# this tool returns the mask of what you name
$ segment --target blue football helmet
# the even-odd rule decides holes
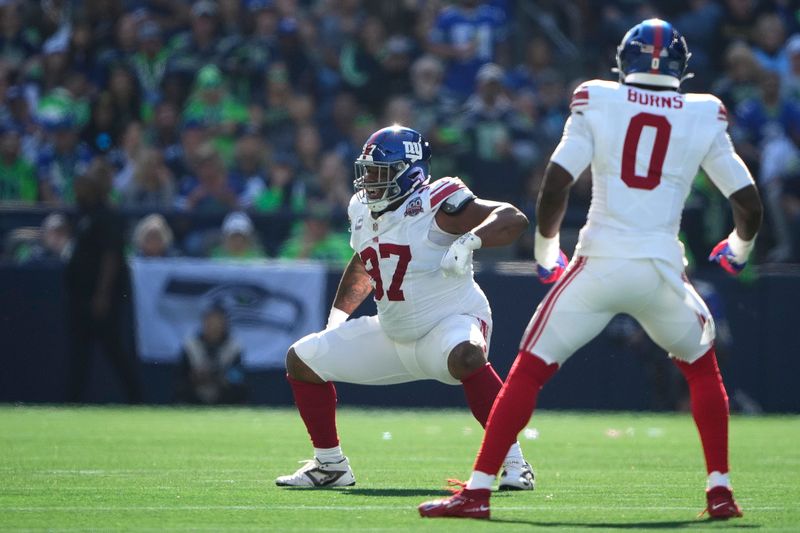
[[[636,25],[626,33],[617,49],[616,61],[621,82],[666,87],[678,89],[682,80],[687,78],[686,71],[690,55],[685,39],[670,23],[659,19],[648,19]]]
[[[374,212],[381,212],[408,195],[419,186],[429,179],[429,163],[431,156],[430,146],[420,133],[410,128],[394,125],[379,130],[372,134],[365,143],[360,154],[355,162],[355,175],[354,186],[358,199]]]

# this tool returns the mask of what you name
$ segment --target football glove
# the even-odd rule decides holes
[[[559,234],[551,238],[544,237],[537,229],[535,234],[534,251],[534,256],[536,261],[537,275],[541,283],[546,284],[550,284],[556,281],[563,275],[569,261],[564,252],[560,250],[559,238]]]
[[[539,263],[537,261],[537,275],[541,283],[546,284],[550,284],[555,282],[562,276],[566,269],[569,260],[563,251],[559,250],[559,256],[554,267],[549,269],[544,267]]]
[[[737,276],[745,268],[748,257],[754,245],[755,237],[749,241],[745,241],[740,238],[734,229],[728,237],[717,244],[712,250],[709,256],[709,261],[716,262],[726,271],[732,275]]]
[[[441,261],[441,268],[445,276],[464,276],[469,270],[472,260],[473,251],[482,246],[482,240],[472,232],[468,232],[459,237],[453,242]]]

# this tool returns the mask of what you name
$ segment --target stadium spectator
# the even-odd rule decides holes
[[[33,162],[37,159],[41,141],[40,136],[40,127],[36,122],[35,117],[23,93],[23,87],[15,85],[7,88],[4,94],[5,98],[4,106],[0,106],[0,123],[6,124],[16,129],[21,134],[21,149],[24,157],[28,160]],[[0,86],[3,86],[2,68],[0,66]]]
[[[320,123],[320,133],[325,149],[337,149],[343,157],[348,158],[350,148],[348,144],[354,128],[354,117],[358,116],[361,111],[359,104],[352,92],[343,90],[335,94],[332,100],[329,113]]]
[[[151,258],[173,257],[178,255],[176,251],[173,247],[173,232],[162,215],[158,214],[152,214],[145,217],[137,223],[133,231],[133,252],[136,257]]]
[[[496,64],[489,63],[480,68],[477,77],[478,89],[466,103],[463,121],[463,130],[465,139],[461,168],[468,172],[471,186],[479,195],[494,199],[512,201],[520,196],[523,189],[520,162],[516,157],[515,145],[529,143],[524,122],[519,120],[513,108],[511,101],[505,93],[502,84],[504,70]]]
[[[410,98],[404,95],[398,95],[390,98],[385,105],[382,121],[389,124],[410,124],[413,119],[413,104]]]
[[[763,69],[775,72],[781,76],[788,74],[788,60],[785,49],[783,48],[786,38],[786,32],[784,24],[780,16],[775,13],[765,13],[758,18],[754,32],[756,45],[754,51],[756,57]]]
[[[175,105],[166,100],[162,100],[155,105],[152,119],[147,132],[147,140],[149,144],[158,149],[167,152],[175,149],[180,144],[179,127],[179,114]]]
[[[217,38],[218,16],[218,7],[215,1],[209,0],[200,0],[192,3],[191,10],[190,30],[178,34],[169,41],[170,59],[167,66],[167,70],[177,75],[186,86],[190,84],[196,73],[200,71],[204,66],[217,63],[225,53],[221,46],[221,41]]]
[[[179,376],[176,394],[178,402],[197,404],[234,404],[246,402],[245,376],[242,361],[242,348],[232,335],[228,316],[224,308],[219,304],[214,304],[203,313],[201,326],[197,332],[192,334],[184,342],[181,350]]]
[[[298,259],[322,261],[338,267],[344,267],[352,257],[352,250],[349,245],[349,236],[347,232],[336,230],[333,226],[333,215],[331,207],[322,201],[316,200],[308,203],[304,219],[296,224],[289,237],[279,250],[278,257],[285,259]]]
[[[306,185],[298,180],[293,159],[286,155],[277,154],[271,158],[265,186],[262,190],[247,191],[252,192],[253,196],[251,207],[255,212],[264,213],[270,213],[282,210],[290,210],[294,212],[301,212],[305,209]]]
[[[504,12],[493,5],[476,0],[460,0],[454,5],[445,7],[438,16],[430,32],[428,46],[429,51],[442,59],[446,63],[445,85],[452,93],[464,100],[474,91],[477,72],[484,64],[492,62],[506,64],[508,60],[506,17]]]
[[[458,125],[460,107],[456,97],[443,87],[444,67],[441,61],[433,55],[427,54],[414,61],[411,68],[412,106],[413,117],[409,125],[429,139],[438,156],[432,165],[438,175],[458,175],[457,160],[458,147],[461,140],[461,132]]]
[[[722,16],[717,27],[713,41],[716,46],[712,54],[720,61],[723,57],[723,53],[735,42],[743,42],[749,45],[753,43],[755,23],[759,14],[762,10],[757,0],[724,0]],[[716,69],[721,70],[722,64],[718,63]]]
[[[131,169],[131,179],[119,191],[119,202],[121,206],[139,209],[147,209],[167,211],[175,205],[175,180],[165,162],[161,151],[151,148],[144,148],[137,153]]]
[[[145,149],[145,143],[143,129],[141,123],[137,122],[129,122],[124,130],[119,148],[112,151],[107,159],[114,165],[116,171],[113,180],[112,193],[114,200],[118,199],[123,190],[128,189],[131,185],[135,171],[140,160],[142,151]]]
[[[414,46],[408,37],[401,35],[393,35],[386,40],[380,56],[383,82],[382,91],[389,96],[402,95],[406,95],[410,92],[411,86],[408,74],[408,71],[413,58]]]
[[[507,449],[530,419],[540,390],[575,351],[597,336],[616,314],[625,313],[638,320],[656,343],[669,354],[689,385],[692,412],[703,448],[707,470],[706,511],[713,520],[743,516],[731,491],[728,460],[728,399],[716,359],[713,320],[707,306],[688,282],[684,271],[685,257],[678,238],[680,214],[673,201],[683,201],[701,164],[728,199],[734,211],[734,231],[713,249],[710,258],[734,276],[744,268],[761,224],[762,206],[751,174],[733,150],[720,101],[711,95],[686,96],[680,108],[660,109],[658,119],[643,109],[653,109],[639,95],[655,95],[659,98],[676,98],[690,57],[684,40],[670,24],[660,19],[649,19],[633,27],[623,38],[618,49],[619,85],[593,79],[577,88],[562,141],[550,158],[536,208],[537,224],[535,250],[538,276],[543,283],[556,283],[535,312],[523,337],[515,362],[492,410],[471,477],[459,492],[449,498],[421,503],[420,516],[490,518],[490,490]],[[664,173],[675,177],[674,189],[662,187],[660,174],[637,175],[618,154],[638,119],[658,130],[677,148],[663,159]],[[560,249],[559,234],[572,185],[591,163],[594,184],[592,206],[571,263]],[[674,36],[664,49],[670,60],[653,69],[652,47],[660,44],[663,35]],[[648,200],[642,200],[642,191],[648,191]]]
[[[226,212],[238,207],[240,191],[230,179],[226,171],[222,158],[213,145],[207,143],[198,148],[192,159],[192,168],[194,172],[194,176],[185,177],[180,185],[180,195],[177,201],[178,207],[184,210],[199,212]]]
[[[800,33],[793,35],[787,43],[785,48],[789,64],[788,71],[782,78],[782,89],[787,99],[797,102],[800,101]]]
[[[507,74],[505,81],[506,86],[513,91],[517,91],[526,89],[535,93],[538,89],[540,75],[544,72],[551,71],[554,67],[553,49],[545,36],[534,36],[528,44],[525,51],[524,62],[518,65]]]
[[[224,220],[221,228],[222,238],[222,243],[212,250],[211,257],[218,259],[251,260],[262,259],[266,257],[261,247],[251,219],[248,215],[242,212],[234,212],[227,215]]]
[[[173,175],[176,179],[184,181],[189,180],[194,172],[193,162],[197,156],[201,148],[207,146],[211,146],[209,142],[211,138],[208,130],[202,121],[188,121],[182,123],[180,129],[179,143],[168,146],[164,149],[165,160]]]
[[[448,123],[457,113],[458,105],[455,99],[442,87],[444,68],[441,62],[435,56],[427,55],[419,58],[411,65],[412,107],[414,115],[409,125],[430,139],[436,146],[440,144],[438,129]]]
[[[137,30],[138,51],[130,57],[130,64],[142,93],[144,103],[151,109],[161,100],[161,89],[169,57],[169,52],[165,47],[161,29],[155,21],[148,20],[143,22]]]
[[[300,181],[309,185],[313,185],[316,181],[316,177],[318,173],[321,157],[322,144],[319,132],[315,125],[308,124],[297,128],[295,135],[294,155],[297,161],[297,177]]]
[[[76,177],[85,171],[92,156],[90,149],[84,144],[79,141],[78,128],[74,118],[70,113],[47,119],[46,127],[48,143],[41,149],[36,163],[41,199],[46,202],[60,204],[72,204],[74,200],[73,183]]]
[[[132,71],[123,63],[112,65],[109,72],[108,90],[111,96],[115,119],[122,130],[131,122],[140,121],[142,117],[142,99],[140,93],[139,87]]]
[[[111,68],[117,65],[128,65],[137,51],[137,28],[139,21],[138,16],[133,13],[127,13],[116,19],[113,35],[96,34],[98,41],[96,45],[99,49],[97,56],[98,68],[107,76]]]
[[[0,123],[0,202],[7,202],[12,201],[16,202],[35,203],[38,197],[38,183],[34,166],[22,156],[22,138],[21,133],[12,123]]]
[[[267,147],[261,136],[254,133],[248,133],[239,138],[236,144],[234,166],[231,173],[234,181],[243,184],[243,190],[239,199],[240,206],[246,209],[251,207],[255,199],[266,188],[266,178],[265,167],[267,151]]]
[[[758,84],[762,71],[752,50],[749,46],[741,42],[735,42],[725,52],[725,70],[712,86],[712,93],[719,97],[731,112],[735,112],[739,105],[743,102],[758,96]]]
[[[116,116],[113,100],[109,92],[103,91],[92,102],[89,122],[82,131],[81,135],[83,142],[87,144],[94,154],[107,154],[117,146],[122,135],[121,125]]]
[[[300,33],[300,22],[296,15],[285,15],[281,20],[278,27],[278,54],[285,62],[290,82],[293,88],[301,92],[315,93],[317,80],[314,61],[309,54],[309,44],[304,41]]]
[[[23,25],[22,10],[22,2],[15,0],[0,3],[0,57],[9,69],[21,72],[29,71],[35,65],[38,59],[40,43],[40,36],[35,28]]]
[[[131,349],[130,330],[124,327],[125,316],[130,312],[131,292],[130,277],[124,253],[124,228],[121,218],[108,206],[108,196],[111,187],[112,169],[105,161],[96,158],[85,172],[75,179],[74,190],[79,216],[76,225],[75,244],[65,272],[68,307],[68,321],[71,339],[70,349],[72,366],[69,380],[68,399],[72,402],[81,402],[87,398],[87,387],[95,345],[99,345],[101,352],[112,365],[125,390],[127,402],[138,403],[142,398],[136,357]]]
[[[308,335],[291,346],[286,357],[287,375],[301,416],[314,446],[314,458],[292,474],[275,479],[278,486],[330,487],[355,485],[354,474],[339,444],[335,420],[336,396],[334,381],[378,385],[433,379],[452,385],[461,383],[475,418],[483,425],[502,382],[487,361],[491,315],[487,299],[472,277],[472,251],[483,246],[504,246],[514,241],[527,225],[527,218],[510,205],[476,199],[460,180],[445,178],[428,187],[430,147],[417,131],[393,125],[373,133],[364,144],[363,151],[356,163],[356,192],[350,204],[351,244],[355,251],[343,274],[325,331]],[[533,472],[524,459],[518,445],[509,443],[501,488],[533,490]],[[346,320],[373,290],[379,315]]]
[[[225,62],[226,71],[230,73],[234,81],[234,93],[240,98],[250,101],[254,96],[263,93],[263,74],[267,71],[269,66],[277,57],[277,35],[279,20],[274,0],[246,0],[247,15],[253,27],[252,34],[244,36],[240,43],[232,50]]]
[[[345,162],[338,153],[333,151],[323,154],[315,188],[311,193],[336,212],[345,213],[352,194],[351,178],[349,169],[345,166]]]
[[[783,200],[784,180],[797,171],[800,166],[800,103],[785,99],[781,94],[779,73],[767,70],[761,77],[759,97],[744,101],[736,110],[737,123],[734,131],[738,149],[742,150],[743,156],[747,161],[749,157],[758,157],[759,183],[764,194],[774,245],[767,256],[769,261],[783,262],[793,258],[793,250],[791,228],[784,209]]]
[[[198,72],[194,90],[182,115],[184,121],[193,121],[202,122],[208,128],[214,143],[225,161],[232,161],[233,155],[234,135],[248,122],[247,108],[230,95],[224,86],[224,82],[221,71],[215,65],[206,65]]]
[[[292,88],[289,82],[288,74],[285,63],[280,62],[273,62],[265,73],[265,81],[263,85],[263,91],[250,107],[250,124],[269,137],[271,143],[277,151],[287,153],[291,151],[294,141],[294,127],[289,112],[290,102],[292,98]]]
[[[714,41],[716,34],[716,29],[723,14],[723,10],[719,2],[715,0],[692,0],[687,3],[687,10],[675,17],[675,26],[680,28],[687,41],[692,43],[692,63],[696,79],[695,83],[703,87],[710,87],[713,81],[713,75],[715,71],[715,59],[713,55],[716,45]]]
[[[6,244],[5,254],[16,262],[25,264],[36,263],[66,263],[70,257],[73,245],[71,228],[65,216],[59,213],[51,213],[43,221],[37,232],[27,232],[28,228],[18,228],[9,234]]]

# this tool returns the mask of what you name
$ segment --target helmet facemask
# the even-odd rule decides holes
[[[402,195],[402,189],[397,180],[409,169],[409,165],[403,161],[387,162],[377,162],[364,159],[355,160],[355,179],[353,183],[358,199],[373,212],[380,212],[385,210],[394,202],[410,194],[411,189]]]

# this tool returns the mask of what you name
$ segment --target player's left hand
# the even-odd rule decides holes
[[[468,272],[472,259],[472,252],[482,246],[481,238],[471,232],[464,234],[454,241],[442,259],[441,264],[441,268],[445,276],[463,276]]]
[[[724,239],[715,246],[709,256],[709,261],[716,262],[727,272],[736,277],[746,266],[746,258],[737,257],[728,243],[728,239]]]

